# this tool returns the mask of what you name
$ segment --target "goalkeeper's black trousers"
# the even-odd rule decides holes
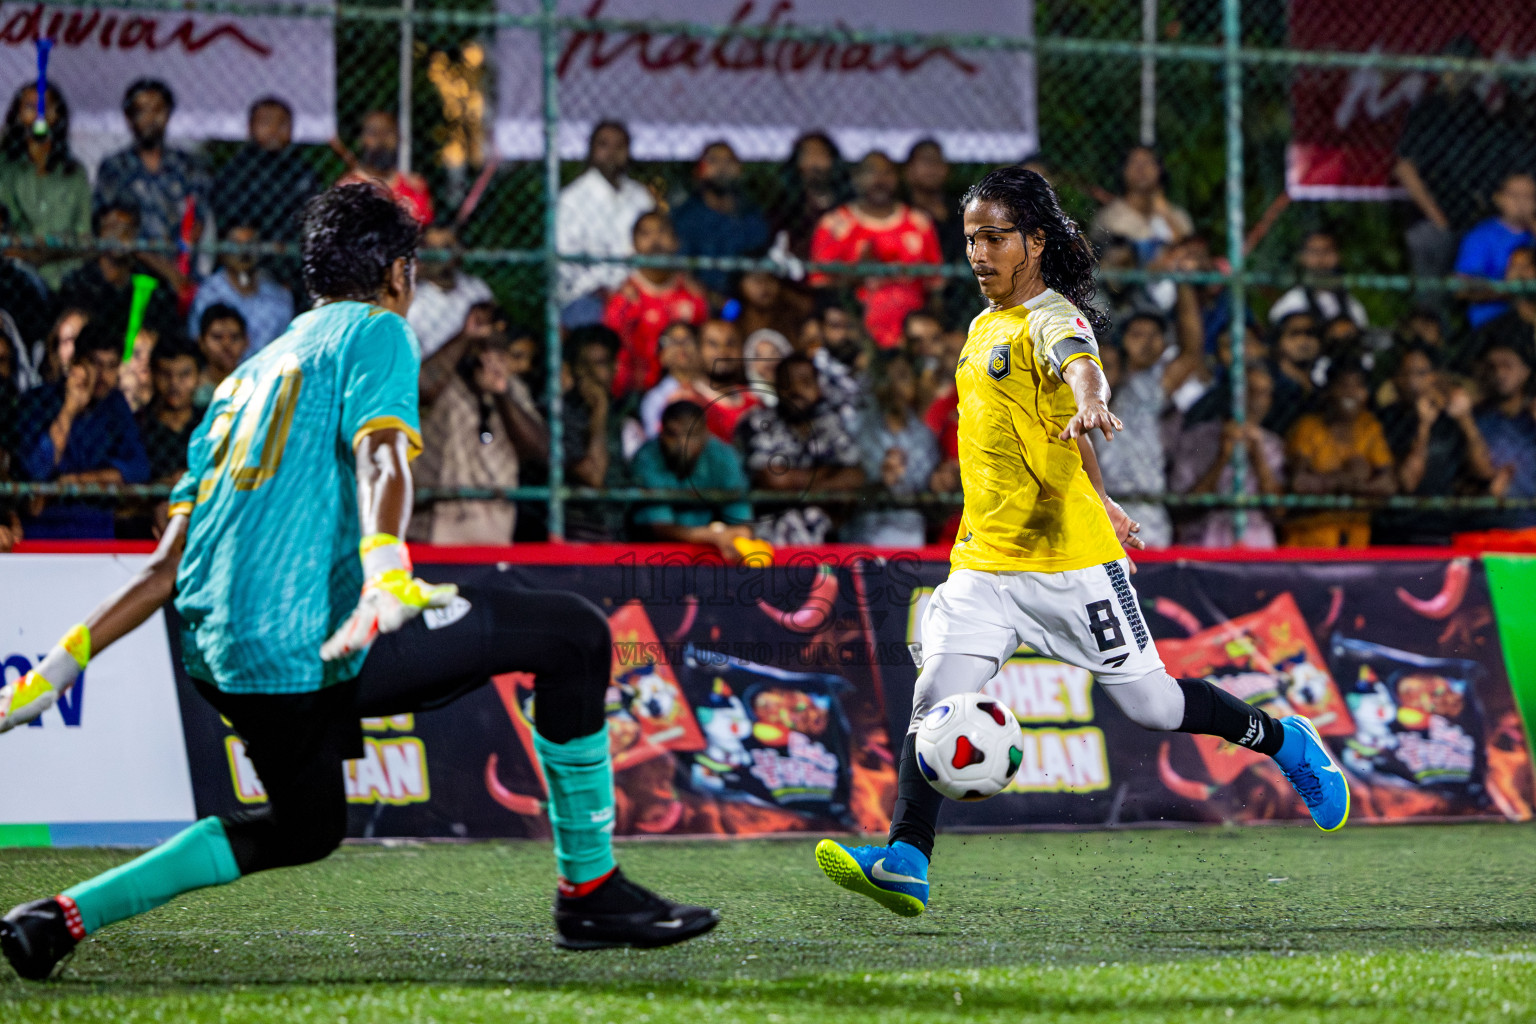
[[[237,730],[268,795],[266,807],[225,817],[225,831],[242,874],[316,861],[334,851],[346,833],[347,813],[342,762],[363,755],[359,720],[437,709],[508,671],[534,674],[538,733],[558,744],[595,732],[603,726],[611,656],[611,637],[606,616],[587,599],[570,592],[522,590],[494,580],[461,587],[461,601],[415,618],[398,631],[377,639],[356,679],[315,692],[302,694],[226,694],[201,681],[196,688]]]

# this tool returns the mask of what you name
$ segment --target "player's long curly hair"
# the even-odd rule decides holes
[[[1098,264],[1097,254],[1075,222],[1062,210],[1058,197],[1050,183],[1038,173],[1018,166],[1008,166],[991,171],[964,193],[960,204],[961,212],[972,202],[985,201],[997,203],[1009,213],[1022,237],[1027,238],[1038,231],[1043,233],[1045,242],[1040,260],[1043,282],[1072,302],[1099,332],[1108,328],[1108,317],[1093,303],[1096,289],[1094,277]],[[1027,264],[1021,263],[1015,274]]]
[[[356,183],[336,186],[311,200],[306,207],[303,220],[302,265],[305,287],[316,299],[373,301],[379,294],[395,259],[414,259],[422,230],[412,216],[387,193],[372,184]]]

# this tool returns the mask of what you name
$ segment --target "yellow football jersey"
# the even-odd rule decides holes
[[[972,322],[957,368],[958,450],[965,505],[951,557],[951,570],[1060,572],[1122,559],[1125,555],[1102,504],[1084,468],[1076,442],[1058,438],[1078,409],[1073,395],[1060,371],[1075,358],[1099,358],[1092,328],[1074,305],[1052,289],[1020,306],[983,313]]]

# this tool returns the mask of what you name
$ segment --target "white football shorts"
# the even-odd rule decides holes
[[[1038,654],[1090,671],[1098,682],[1108,685],[1135,681],[1165,668],[1140,611],[1137,594],[1130,582],[1126,560],[1061,572],[987,572],[965,569],[956,570],[933,592],[919,625],[922,659],[939,654],[971,654],[992,658],[1001,666],[1024,645]]]

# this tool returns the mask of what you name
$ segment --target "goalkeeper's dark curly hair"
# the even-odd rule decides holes
[[[1063,212],[1057,195],[1048,181],[1038,173],[1018,166],[1008,166],[991,171],[962,195],[961,212],[973,201],[995,202],[1006,209],[1024,239],[1038,231],[1043,232],[1045,243],[1040,260],[1043,282],[1072,302],[1099,332],[1108,328],[1108,318],[1093,302],[1096,289],[1094,277],[1099,263],[1094,249],[1075,222]]]
[[[414,218],[385,192],[371,184],[355,183],[336,186],[312,199],[305,208],[303,223],[302,265],[305,288],[318,299],[373,301],[385,284],[390,266],[399,258],[414,260],[422,230]]]

